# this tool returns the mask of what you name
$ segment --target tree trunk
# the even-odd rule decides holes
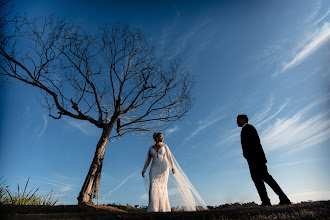
[[[93,204],[92,200],[93,196],[98,198],[99,187],[101,175],[102,166],[103,160],[105,153],[105,149],[113,127],[116,121],[117,120],[113,120],[108,124],[106,125],[104,129],[96,147],[96,151],[92,162],[84,183],[77,199],[78,200],[78,204],[84,204],[89,203]]]

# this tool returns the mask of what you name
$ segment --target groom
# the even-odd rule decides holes
[[[264,182],[268,184],[279,197],[280,201],[279,205],[290,204],[292,203],[287,197],[278,184],[268,172],[266,164],[267,162],[258,134],[256,130],[252,125],[248,124],[248,119],[247,115],[237,115],[237,126],[242,127],[241,136],[241,143],[243,151],[243,155],[247,161],[249,166],[251,177],[254,182],[262,202],[261,206],[271,206],[270,200],[267,194]]]

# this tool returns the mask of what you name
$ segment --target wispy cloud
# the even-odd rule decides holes
[[[181,54],[183,52],[187,50],[193,48],[188,46],[191,42],[197,38],[195,37],[203,31],[200,31],[204,28],[210,23],[209,19],[200,20],[187,27],[182,22],[182,18],[181,13],[178,9],[174,9],[176,10],[176,15],[173,19],[173,21],[168,23],[162,30],[161,34],[157,37],[151,40],[155,40],[159,46],[157,50],[158,55],[166,57],[166,59],[170,60]],[[205,45],[208,41],[204,39],[203,41],[199,40],[199,42],[203,42],[198,48],[206,46]],[[193,49],[197,49],[196,45],[194,45]]]
[[[274,168],[281,167],[286,167],[297,166],[299,164],[304,164],[315,161],[315,159],[311,159],[313,160],[304,160],[296,161],[285,163],[275,164],[274,166],[274,164],[268,167]]]
[[[67,180],[55,180],[47,178],[38,177],[35,177],[31,178],[32,183],[33,182],[36,182],[44,184],[51,185],[51,186],[56,188],[56,191],[58,191],[62,193],[65,193],[73,190],[75,185],[74,183],[69,183],[71,182],[66,179]],[[61,179],[60,177],[59,179]]]
[[[280,116],[284,109],[288,107],[291,102],[291,98],[277,107],[275,107],[274,100],[270,99],[269,103],[265,105],[264,109],[251,118],[248,122],[255,126],[259,132],[260,138],[265,151],[279,150],[286,148],[286,152],[298,151],[310,147],[312,147],[329,139],[330,137],[330,110],[316,111],[323,104],[329,102],[330,96],[326,95],[319,98],[299,111],[292,115]],[[222,137],[217,146],[229,146],[233,143],[237,143],[240,138],[240,130],[236,128],[229,131]],[[264,129],[266,123],[269,126]]]
[[[178,131],[179,129],[179,128],[176,124],[174,127],[166,130],[165,132],[166,136],[168,136],[174,132]]]
[[[29,129],[32,123],[31,107],[31,105],[27,105],[24,112],[21,117],[22,119],[23,121],[24,119],[24,128],[28,128]]]
[[[100,129],[99,129],[95,126],[89,122],[85,121],[78,120],[69,118],[65,118],[65,121],[71,126],[78,129],[82,132],[88,136],[95,136],[99,135]]]
[[[141,200],[148,200],[148,195],[149,194],[145,193],[139,196],[140,201]]]
[[[239,128],[234,128],[236,129],[233,129],[228,132],[222,137],[221,138],[221,139],[216,146],[229,146],[231,142],[232,143],[238,140],[239,140],[240,136],[240,132]]]
[[[42,136],[47,127],[48,122],[46,117],[47,116],[43,115],[44,124],[43,128],[39,134],[38,135],[40,138]]]
[[[307,17],[306,22],[310,22],[314,20],[315,20],[315,19],[317,16],[321,8],[321,2],[319,1],[317,1],[315,7],[308,18]]]
[[[264,119],[269,113],[273,108],[274,102],[274,98],[270,98],[268,103],[267,104],[263,109],[263,110],[251,118],[250,121],[253,121],[255,123],[259,123],[264,120]]]
[[[324,15],[313,23],[313,25],[317,25],[327,17],[330,13],[330,9],[328,9]]]
[[[138,170],[132,174],[130,175],[120,183],[120,184],[110,191],[109,191],[107,195],[106,194],[102,200],[104,200],[109,196],[115,191],[117,190],[131,178],[138,173],[141,172],[142,169],[140,169]]]
[[[330,132],[329,128],[330,124],[330,111],[326,111],[320,112],[313,116],[309,116],[308,114],[311,109],[316,106],[325,99],[319,99],[307,106],[303,109],[292,116],[288,117],[278,118],[274,124],[270,126],[261,133],[260,137],[265,150],[276,150],[286,148],[290,151],[295,151],[310,147],[320,143],[330,138]]]
[[[283,109],[287,106],[290,101],[290,99],[289,99],[283,104],[273,113],[270,111],[273,110],[273,99],[271,99],[271,101],[269,105],[263,111],[259,113],[250,120],[255,124],[256,127],[261,127],[263,124],[268,123],[272,120],[278,116],[278,114],[282,112]]]
[[[172,53],[169,59],[171,59],[178,55],[179,54],[186,48],[188,44],[191,40],[196,34],[200,33],[200,30],[204,28],[209,22],[208,20],[204,20],[199,23],[191,28],[190,30],[187,30],[183,36],[179,37],[177,43],[174,48],[173,47]]]
[[[277,72],[273,75],[274,77],[298,65],[299,64],[308,57],[326,42],[329,40],[330,34],[330,26],[328,22],[326,22],[321,29],[317,30],[317,32],[313,34],[311,40],[306,43],[299,52],[294,55],[288,62],[284,62],[280,71]],[[296,49],[294,50],[298,50],[300,49]]]
[[[270,98],[269,101],[262,110],[249,119],[249,121],[257,127],[261,127],[263,124],[268,123],[272,120],[287,106],[290,101],[290,99],[289,99],[283,104],[274,112],[273,113],[275,103],[274,102],[274,98]],[[239,140],[240,136],[240,128],[236,128],[227,132],[221,139],[217,145],[218,146],[223,146],[233,142]]]
[[[203,121],[199,121],[197,126],[193,132],[185,139],[185,141],[191,138],[196,135],[200,132],[205,129],[209,126],[220,120],[224,118],[225,116],[222,115],[222,116],[216,118],[212,117],[208,117],[207,119]],[[212,115],[214,115],[213,113]]]
[[[311,23],[315,26],[319,24],[322,21],[329,15],[330,11],[329,7],[326,5],[324,5],[324,2],[318,1],[317,1],[314,8],[311,13],[306,20],[306,23]]]

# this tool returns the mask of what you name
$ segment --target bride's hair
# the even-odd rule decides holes
[[[153,139],[157,142],[157,137],[162,133],[154,133],[153,135]]]

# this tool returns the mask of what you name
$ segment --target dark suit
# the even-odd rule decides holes
[[[251,177],[254,182],[260,197],[263,204],[270,204],[270,201],[268,197],[264,182],[268,184],[281,199],[288,199],[277,183],[268,172],[266,164],[267,162],[266,157],[261,144],[258,134],[256,130],[253,125],[248,124],[244,124],[246,125],[242,128],[241,135],[241,140],[243,155],[246,159],[249,165],[250,173],[251,173]]]
[[[258,134],[256,130],[253,126],[249,124],[245,124],[244,128],[242,128],[241,137],[241,141],[243,152],[243,156],[249,161],[253,161],[263,163],[267,163],[267,161],[262,147],[260,141]]]

